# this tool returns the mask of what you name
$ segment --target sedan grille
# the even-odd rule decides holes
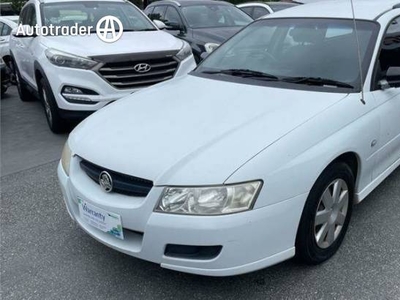
[[[100,174],[104,171],[108,172],[112,178],[113,186],[112,191],[116,193],[132,196],[141,197],[146,197],[150,191],[153,186],[153,182],[149,180],[136,177],[112,171],[101,167],[85,160],[82,160],[80,163],[81,168],[88,176],[90,178],[98,184],[99,184],[99,180]]]
[[[163,57],[142,59],[140,60],[130,61],[108,62],[101,67],[98,72],[104,79],[116,88],[121,89],[143,88],[173,78],[178,66],[179,62],[173,58],[175,57],[167,57]]]

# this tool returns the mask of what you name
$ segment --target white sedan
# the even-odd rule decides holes
[[[106,107],[84,121],[71,134],[64,148],[58,174],[68,212],[81,228],[100,242],[129,255],[157,263],[163,267],[179,271],[212,276],[236,275],[267,267],[297,255],[306,263],[317,264],[329,259],[338,249],[344,239],[351,217],[353,204],[361,202],[400,164],[400,11],[399,0],[371,1],[355,1],[357,39],[349,1],[340,0],[293,8],[254,22],[217,49],[191,74],[138,92]]]

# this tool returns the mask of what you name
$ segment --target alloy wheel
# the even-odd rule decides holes
[[[42,92],[43,102],[45,110],[46,115],[50,124],[52,124],[53,120],[52,112],[51,109],[50,104],[45,90],[43,87]]]
[[[15,78],[17,86],[18,91],[21,95],[22,92],[22,89],[21,84],[20,77],[17,71],[15,73]]]
[[[337,179],[330,183],[322,195],[319,202],[316,213],[314,223],[314,234],[317,245],[323,249],[330,247],[336,240],[339,236],[345,222],[349,206],[349,189],[346,183],[343,179]]]

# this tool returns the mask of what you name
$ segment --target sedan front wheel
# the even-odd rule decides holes
[[[352,171],[348,165],[342,162],[338,162],[331,165],[323,172],[314,185],[305,204],[298,231],[296,241],[296,255],[303,261],[310,264],[318,264],[323,262],[335,254],[342,242],[346,233],[351,216],[355,181]]]

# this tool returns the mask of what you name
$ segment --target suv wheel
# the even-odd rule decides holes
[[[311,264],[318,264],[323,262],[331,257],[336,253],[342,242],[346,233],[351,216],[355,181],[353,173],[347,164],[340,162],[332,165],[323,172],[313,187],[306,202],[302,215],[296,239],[296,256],[306,263]]]
[[[10,82],[14,85],[18,84],[16,83],[16,79],[15,70],[14,64],[12,59],[10,59],[8,60],[9,64],[9,67],[11,71],[10,74]]]
[[[52,91],[49,84],[45,78],[40,79],[39,93],[44,109],[46,117],[49,127],[53,133],[64,133],[67,129],[67,121],[62,118],[59,113],[59,109],[57,105]]]
[[[27,85],[21,76],[18,68],[16,63],[14,61],[13,64],[15,72],[15,80],[17,87],[20,99],[24,102],[30,102],[35,100],[35,98],[33,94],[28,91]]]

